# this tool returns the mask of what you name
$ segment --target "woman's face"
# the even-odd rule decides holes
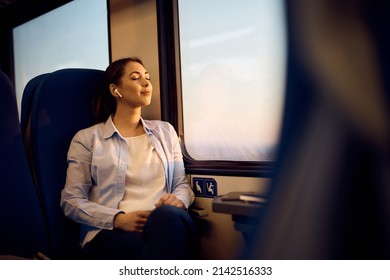
[[[143,66],[137,62],[129,62],[125,67],[123,76],[121,78],[119,84],[115,85],[115,89],[119,91],[122,96],[123,97],[118,99],[118,103],[123,98],[124,103],[132,107],[137,107],[146,106],[150,104],[152,95],[152,86],[149,74]],[[117,95],[115,92],[112,94]]]

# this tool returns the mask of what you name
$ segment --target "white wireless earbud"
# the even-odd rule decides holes
[[[120,98],[122,98],[122,96],[117,89],[113,90],[117,93]]]

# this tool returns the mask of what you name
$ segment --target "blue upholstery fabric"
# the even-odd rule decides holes
[[[45,73],[35,77],[28,82],[24,89],[22,98],[21,109],[21,116],[20,123],[23,136],[26,132],[27,127],[30,119],[32,102],[34,94],[36,89],[39,85],[42,80],[49,74]]]
[[[47,219],[53,259],[72,259],[79,258],[79,225],[65,217],[60,206],[60,194],[65,184],[67,164],[66,156],[71,140],[77,131],[94,124],[94,118],[92,112],[92,99],[98,89],[99,91],[104,71],[99,70],[85,69],[62,69],[47,75],[37,88],[34,94],[31,113],[31,148],[36,179],[39,190],[42,195]]]
[[[32,164],[32,154],[30,142],[31,141],[30,136],[30,123],[31,111],[33,99],[34,94],[36,89],[43,80],[48,74],[46,73],[35,77],[28,82],[25,87],[23,92],[21,106],[21,116],[20,123],[21,131],[25,146],[27,158],[31,172],[34,174],[34,167]]]
[[[386,26],[390,26],[389,1],[353,1],[353,5],[343,5],[341,1],[318,0],[287,1],[287,19],[289,46],[285,110],[275,175],[270,185],[270,198],[267,208],[258,224],[258,231],[253,245],[249,246],[251,259],[320,260],[390,260],[390,254],[390,125],[390,37]]]
[[[27,258],[31,258],[39,251],[49,256],[49,247],[46,228],[37,192],[30,172],[28,166],[23,144],[19,122],[15,92],[11,83],[7,76],[0,72],[0,141],[0,220],[2,224],[0,227],[0,255],[12,255]]]

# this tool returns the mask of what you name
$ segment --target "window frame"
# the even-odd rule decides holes
[[[12,30],[16,27],[55,9],[72,1],[73,0],[64,0],[46,1],[48,0],[32,1],[25,0],[13,3],[5,8],[0,13],[0,38],[4,43],[4,48],[0,54],[0,67],[10,78],[14,84],[14,64],[13,41]]]
[[[178,7],[178,0],[156,0],[157,19],[158,31],[160,82],[161,108],[161,114],[162,120],[170,122],[177,132],[180,140],[186,172],[188,174],[211,175],[234,176],[257,177],[272,177],[275,171],[276,161],[243,161],[221,160],[197,160],[191,157],[187,151],[185,146],[182,105],[181,89],[179,36]]]
[[[0,40],[4,43],[2,51],[0,54],[0,69],[8,75],[13,83],[15,85],[14,64],[13,41],[12,30],[16,27],[56,9],[73,1],[74,0],[38,0],[34,1],[26,0],[22,0],[14,3],[4,9],[0,13]],[[109,61],[112,61],[111,39],[110,16],[110,4],[109,0],[106,0],[107,10],[108,44],[108,52]]]

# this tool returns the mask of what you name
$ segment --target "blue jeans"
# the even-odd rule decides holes
[[[188,213],[182,209],[171,206],[161,206],[153,211],[149,217],[147,223],[145,224],[143,233],[131,232],[127,232],[118,229],[110,230],[103,230],[92,240],[85,245],[82,249],[82,254],[85,259],[102,259],[107,260],[118,259],[195,259],[199,258],[200,246],[199,238],[192,220]]]

